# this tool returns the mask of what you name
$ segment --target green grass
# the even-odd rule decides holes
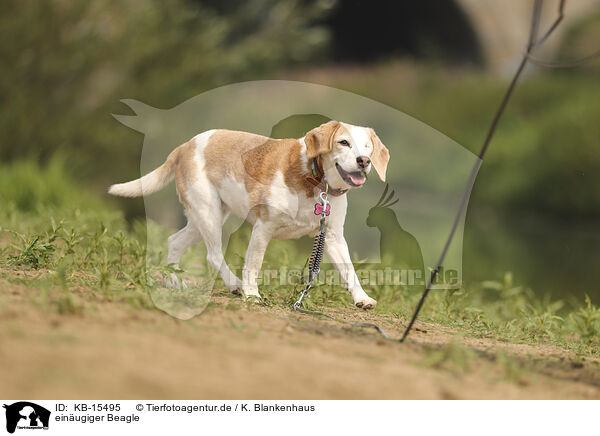
[[[32,304],[65,316],[81,316],[94,311],[97,302],[120,302],[129,305],[132,310],[151,310],[155,307],[148,295],[148,289],[156,286],[156,277],[176,270],[163,265],[147,268],[146,223],[141,220],[128,224],[119,211],[83,190],[63,176],[53,179],[52,171],[61,172],[64,168],[31,170],[33,164],[22,164],[1,169],[19,177],[19,172],[27,172],[18,186],[9,183],[1,185],[0,196],[11,199],[0,212],[0,267],[9,283],[38,290]],[[574,308],[561,301],[540,298],[531,290],[518,285],[510,272],[506,273],[502,282],[486,281],[468,289],[432,292],[419,319],[459,330],[464,336],[488,338],[514,343],[553,344],[576,353],[583,358],[600,355],[600,309],[588,299]],[[389,286],[370,288],[366,290],[379,301],[375,313],[386,319],[405,321],[415,307],[420,294]],[[290,284],[265,287],[261,289],[264,299],[258,303],[245,302],[233,295],[226,309],[234,311],[257,304],[268,307],[288,308],[297,296],[299,286]],[[322,285],[313,289],[306,303],[308,307],[325,310],[351,306],[351,300],[347,292],[339,286]],[[274,241],[267,253],[264,266],[303,265],[308,251],[289,241]],[[434,351],[425,364],[436,367],[449,360],[460,366],[470,359],[468,352],[450,345],[448,349]],[[182,264],[183,269],[196,267],[205,273],[210,273],[203,256],[201,247],[187,253]],[[31,203],[20,197],[38,189],[57,190],[52,195],[37,193],[37,203]],[[231,242],[243,251],[244,237]],[[189,298],[188,292],[179,290],[183,299]],[[224,289],[219,280],[214,287]]]

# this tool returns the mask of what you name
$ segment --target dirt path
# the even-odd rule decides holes
[[[179,321],[155,310],[139,309],[124,303],[96,302],[87,304],[83,315],[59,315],[35,300],[39,291],[0,280],[0,397],[48,399],[167,398],[178,399],[449,399],[600,398],[600,369],[595,362],[573,362],[570,353],[555,347],[501,344],[485,339],[456,338],[455,333],[434,325],[421,324],[408,343],[399,345],[383,341],[374,332],[355,329],[293,313],[283,309],[233,304],[227,295],[215,295],[213,302],[202,315],[190,321]],[[391,335],[399,337],[401,327],[391,320],[348,309],[339,314],[349,318],[382,322]],[[505,349],[508,360],[498,358],[497,349]]]

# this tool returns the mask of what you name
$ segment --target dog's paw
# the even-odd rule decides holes
[[[366,296],[358,298],[354,301],[356,308],[361,308],[365,310],[370,310],[376,307],[377,303],[377,301],[365,295]]]
[[[253,299],[261,299],[261,297],[258,291],[259,290],[251,289],[242,289],[242,294],[244,298],[248,300]]]

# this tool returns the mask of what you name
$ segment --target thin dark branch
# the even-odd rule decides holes
[[[561,0],[559,4],[558,11],[558,16],[554,22],[550,27],[544,36],[539,39],[538,41],[533,44],[533,46],[539,46],[543,44],[554,31],[562,21],[564,17],[564,7],[566,3],[566,0]]]
[[[554,31],[562,20],[564,15],[564,7],[567,0],[561,0],[559,7],[558,17],[550,27],[543,37],[536,41],[536,37],[538,32],[542,8],[543,4],[543,0],[535,0],[534,4],[527,48],[525,53],[502,100],[494,117],[478,155],[478,159],[473,166],[458,209],[449,235],[434,269],[431,274],[430,278],[405,331],[399,342],[403,342],[410,332],[427,297],[443,263],[462,217],[465,212],[471,190],[477,173],[498,125],[500,119],[504,112],[508,102],[521,75],[527,63],[533,48],[541,45]]]
[[[533,13],[530,27],[529,38],[527,48],[528,53],[537,43],[535,40],[538,32],[540,21],[541,14],[543,7],[543,0],[534,0]],[[551,32],[549,31],[543,38],[547,38]]]

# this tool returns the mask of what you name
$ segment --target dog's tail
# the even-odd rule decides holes
[[[127,197],[135,197],[153,193],[161,189],[173,179],[180,149],[179,147],[172,152],[168,156],[165,163],[146,175],[138,179],[129,182],[113,185],[109,188],[108,193],[113,195]]]

